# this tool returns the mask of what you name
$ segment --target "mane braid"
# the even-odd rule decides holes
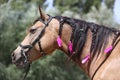
[[[85,21],[81,21],[77,19],[67,18],[69,17],[63,17],[65,22],[65,23],[69,24],[72,28],[73,30],[71,35],[72,35],[70,39],[72,41],[73,45],[73,50],[75,55],[71,58],[74,58],[75,60],[76,57],[80,59],[81,53],[84,47],[86,40],[87,36],[87,32],[89,28],[89,26],[87,26]]]
[[[94,23],[86,22],[81,20],[65,17],[61,17],[64,19],[64,23],[66,23],[71,26],[73,30],[72,31],[71,37],[70,40],[73,44],[73,48],[74,54],[72,57],[72,59],[78,58],[80,61],[80,59],[82,52],[83,49],[86,41],[87,35],[88,30],[91,30],[92,34],[92,40],[90,50],[90,54],[91,58],[94,58],[96,54],[98,57],[100,53],[102,50],[103,52],[106,47],[109,41],[110,36],[111,36],[117,32],[119,32],[120,34],[120,31],[117,30],[113,28],[109,28],[104,26],[95,24]],[[62,16],[57,16],[57,18],[59,18]],[[115,40],[114,42],[114,39],[112,43],[114,44]],[[70,55],[72,54],[67,54]]]

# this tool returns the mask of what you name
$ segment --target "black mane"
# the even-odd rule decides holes
[[[66,23],[70,25],[72,27],[73,31],[71,35],[71,40],[73,44],[73,51],[75,52],[75,56],[74,54],[73,58],[77,58],[76,57],[80,59],[81,54],[84,47],[86,41],[87,35],[88,30],[90,29],[92,33],[92,41],[90,49],[91,56],[93,59],[96,54],[99,55],[100,52],[104,50],[109,41],[109,37],[110,37],[114,34],[116,38],[114,39],[112,45],[113,45],[118,36],[119,34],[120,36],[120,31],[114,28],[106,27],[102,25],[100,25],[93,23],[88,22],[76,19],[66,17],[62,17],[62,18],[64,21],[64,23]],[[60,15],[58,18],[58,16],[55,18],[60,19],[61,17]]]

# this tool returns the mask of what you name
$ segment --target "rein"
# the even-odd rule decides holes
[[[119,39],[118,38],[120,36],[120,32],[116,32],[116,35],[113,41],[112,46],[114,47],[107,54],[106,58],[102,62],[95,71],[92,77],[91,77],[91,80],[93,80],[97,72],[100,68],[105,62],[109,58],[110,54],[114,49],[118,43],[120,42],[120,38]],[[118,39],[118,40],[117,39]],[[117,41],[116,41],[117,40]]]

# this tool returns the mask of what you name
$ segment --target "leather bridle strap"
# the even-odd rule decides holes
[[[43,53],[45,56],[45,53],[42,48],[41,45],[41,44],[40,40],[44,33],[46,28],[50,22],[50,21],[54,18],[50,16],[49,20],[47,22],[42,20],[42,19],[37,20],[41,22],[44,24],[45,24],[45,25],[41,31],[40,32],[38,36],[32,43],[33,44],[28,45],[24,45],[20,44],[19,46],[21,47],[21,54],[24,59],[24,62],[27,63],[29,54],[27,53],[36,45],[34,44],[38,43],[40,52],[43,56]],[[24,50],[27,49],[26,51]]]
[[[41,46],[41,42],[39,41],[38,40],[39,49],[41,54],[44,55],[46,54],[43,50]]]

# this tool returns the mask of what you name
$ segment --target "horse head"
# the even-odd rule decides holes
[[[31,63],[32,61],[36,60],[42,56],[45,55],[52,53],[52,51],[54,51],[58,46],[56,40],[58,36],[59,24],[58,20],[57,20],[52,17],[47,15],[43,12],[41,8],[39,8],[40,17],[36,20],[32,26],[27,30],[26,36],[19,46],[14,50],[11,56],[12,56],[12,62],[15,64],[20,67],[24,67]]]

